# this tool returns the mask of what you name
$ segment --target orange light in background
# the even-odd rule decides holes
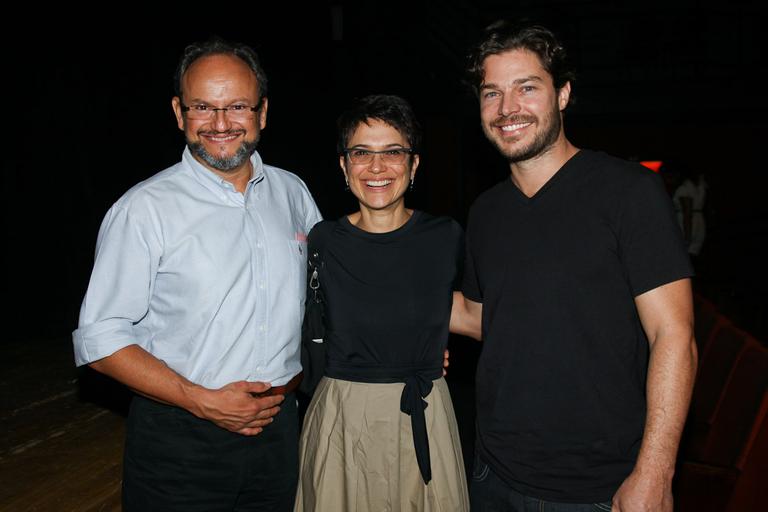
[[[663,162],[661,161],[640,161],[639,163],[649,169],[656,173],[658,173]]]

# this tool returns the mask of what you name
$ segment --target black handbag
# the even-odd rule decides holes
[[[324,302],[321,287],[321,272],[323,265],[319,243],[322,236],[317,236],[313,238],[312,249],[307,259],[308,269],[308,276],[305,305],[305,313],[302,325],[301,354],[301,363],[303,370],[303,378],[299,386],[299,390],[310,397],[324,374],[326,355],[324,315]]]

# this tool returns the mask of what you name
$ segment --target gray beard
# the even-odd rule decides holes
[[[209,153],[200,142],[194,142],[187,141],[187,145],[192,153],[200,158],[211,167],[223,172],[230,172],[242,166],[256,150],[258,143],[258,139],[251,141],[243,141],[234,154],[227,157],[217,157]]]

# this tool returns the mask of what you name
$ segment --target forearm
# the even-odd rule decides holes
[[[121,382],[138,393],[160,402],[180,407],[199,417],[210,421],[225,429],[245,435],[255,435],[261,432],[265,426],[272,422],[272,417],[279,412],[279,404],[285,399],[283,395],[262,396],[271,387],[269,383],[237,381],[215,390],[209,389],[191,382],[171,369],[163,362],[136,345],[131,345],[109,356],[90,364],[91,367]]]
[[[449,330],[453,333],[471,337],[477,340],[481,340],[482,305],[466,299],[461,292],[454,292],[453,297],[452,309]]]
[[[646,511],[673,512],[672,482],[678,446],[687,413],[696,370],[697,355],[693,331],[693,318],[690,279],[680,279],[641,294],[635,298],[638,313],[650,346],[650,354],[647,377],[646,392],[647,399],[645,428],[638,457],[632,473],[626,478],[613,497],[613,510],[620,512]]]
[[[200,417],[200,410],[197,404],[199,396],[205,389],[191,382],[171,369],[163,362],[137,345],[130,345],[107,357],[89,364],[92,368],[117,380],[136,392],[154,400],[186,409],[196,415]]]
[[[690,330],[688,335],[666,338],[661,336],[652,343],[647,382],[647,414],[641,448],[633,471],[624,481],[614,496],[612,510],[619,512],[630,512],[651,510],[662,512],[673,512],[672,481],[679,442],[686,416],[695,374],[696,362],[696,348]]]
[[[696,346],[690,329],[682,328],[675,332],[662,336],[652,342],[647,381],[647,415],[642,443],[635,470],[643,473],[652,472],[665,480],[671,480],[674,470],[676,457],[680,439],[687,413],[696,372],[697,359]]]

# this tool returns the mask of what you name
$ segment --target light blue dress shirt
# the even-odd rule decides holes
[[[196,161],[187,147],[179,163],[134,186],[112,206],[105,217],[99,233],[93,272],[80,312],[79,328],[72,333],[76,363],[81,365],[96,361],[132,344],[139,345],[188,380],[214,390],[237,380],[263,381],[282,386],[301,370],[299,355],[306,280],[306,233],[322,218],[304,183],[292,173],[263,164],[257,152],[251,158],[254,171],[244,194]]]

